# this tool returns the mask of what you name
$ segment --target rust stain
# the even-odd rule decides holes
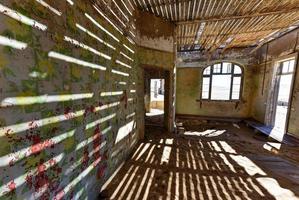
[[[149,38],[157,38],[161,37],[166,38],[173,37],[174,29],[174,24],[173,24],[155,16],[151,14],[146,12],[140,11],[139,13],[139,17],[137,17],[136,25],[137,25],[139,31],[141,36],[145,36]]]

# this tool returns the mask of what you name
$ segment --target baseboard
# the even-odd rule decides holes
[[[227,117],[211,116],[196,115],[186,114],[176,114],[176,119],[185,119],[202,120],[211,120],[215,121],[232,122],[239,122],[244,120],[248,118],[236,117]]]

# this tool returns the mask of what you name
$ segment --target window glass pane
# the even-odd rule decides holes
[[[208,67],[205,69],[203,74],[206,75],[210,75],[211,69],[210,65],[209,67]]]
[[[294,72],[295,60],[291,60],[290,63],[289,68],[289,72]]]
[[[213,68],[213,73],[220,73],[221,71],[221,64],[215,64]]]
[[[242,71],[240,66],[236,65],[234,65],[234,74],[242,74]]]
[[[283,75],[280,77],[280,81],[279,86],[281,89],[279,89],[278,100],[280,102],[288,102],[289,100],[290,94],[291,90],[286,88],[291,88],[291,84],[293,75],[291,74],[286,74],[288,75]]]
[[[231,79],[231,75],[213,75],[212,78],[212,84],[211,99],[214,100],[229,100],[230,98],[230,93]]]
[[[232,96],[233,101],[234,100],[238,100],[240,96],[241,82],[241,77],[234,77],[233,80]]]
[[[239,100],[240,96],[240,92],[233,92],[232,95],[232,100]]]
[[[202,99],[208,99],[209,97],[209,91],[210,79],[209,77],[205,77],[203,78],[202,93]]]
[[[223,63],[223,66],[222,73],[231,73],[232,64],[230,63]]]
[[[202,99],[209,99],[209,93],[204,91],[202,93]]]
[[[289,61],[285,61],[287,62],[283,62],[282,67],[282,73],[287,73],[288,71],[289,65]]]
[[[233,85],[240,85],[241,83],[241,77],[234,77],[233,81]]]

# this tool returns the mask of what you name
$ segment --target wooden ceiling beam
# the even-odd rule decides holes
[[[150,3],[152,4],[150,4],[146,2],[145,1],[145,5],[149,10],[151,6],[152,7],[166,6],[171,5],[171,6],[175,4],[182,3],[188,3],[194,1],[192,0],[179,0],[175,1],[172,1],[168,2],[170,1],[162,2],[164,1],[160,2],[158,1],[157,3],[153,2]]]
[[[199,19],[184,21],[182,21],[174,22],[178,25],[182,25],[195,24],[205,22],[209,22],[222,21],[238,19],[250,18],[259,17],[265,16],[274,15],[286,14],[294,12],[299,12],[299,7],[297,7],[290,9],[286,10],[272,11],[268,12],[258,13],[243,15],[237,15],[221,17],[213,17],[204,19]]]
[[[268,29],[264,29],[258,30],[248,31],[236,33],[232,32],[220,34],[209,34],[202,36],[205,37],[210,37],[223,36],[238,35],[245,34],[256,33],[269,31],[273,31],[286,28],[289,26],[283,26],[281,27],[275,27]],[[194,34],[193,36],[180,36],[177,38],[194,38]]]

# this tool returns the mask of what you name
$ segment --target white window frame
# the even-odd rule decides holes
[[[232,62],[228,62],[224,61],[222,62],[218,62],[208,66],[204,68],[202,72],[202,76],[201,83],[202,83],[201,88],[201,92],[200,94],[201,100],[206,101],[241,101],[242,97],[243,86],[244,76],[244,70],[243,66],[240,65]],[[221,100],[219,99],[212,99],[212,87],[213,75],[231,75],[230,93],[229,96],[230,96],[228,100],[226,99]],[[233,92],[233,81],[235,77],[240,77],[241,79],[239,95],[238,99],[236,99],[232,98]],[[209,85],[208,98],[204,98],[203,95],[203,89],[204,85],[203,83],[204,78],[209,78]],[[232,72],[228,73],[223,72],[223,63],[230,63],[231,65],[231,71]],[[236,66],[240,67],[241,71],[241,73],[240,74],[234,73],[235,66]],[[219,66],[220,63],[220,72],[214,72],[214,66]],[[210,72],[209,74],[205,74],[205,70],[210,67]]]

